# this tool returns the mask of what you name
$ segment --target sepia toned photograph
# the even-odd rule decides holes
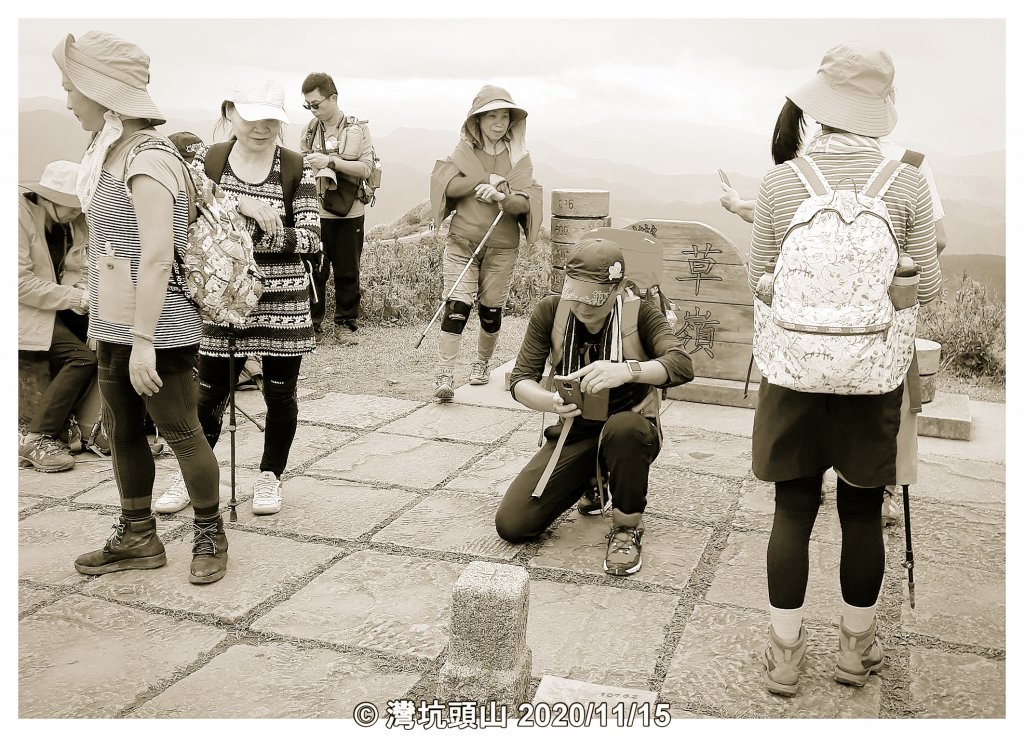
[[[143,720],[168,731],[181,719],[339,720],[330,730],[565,728],[702,730],[705,718],[761,730],[761,720],[874,719],[900,729],[937,719],[1007,720],[1007,210],[1007,18],[594,18],[567,7],[565,17],[196,18],[17,18],[18,331],[17,572],[17,689],[8,716],[33,733],[48,720]]]

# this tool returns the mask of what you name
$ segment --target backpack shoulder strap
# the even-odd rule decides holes
[[[302,177],[303,157],[299,153],[284,147],[280,147],[281,173],[284,204],[286,213],[284,227],[294,227],[293,200]]]
[[[884,160],[876,169],[869,179],[865,186],[864,193],[865,197],[872,198],[879,198],[883,196],[898,175],[907,165],[899,161],[889,160]]]
[[[565,337],[570,311],[570,303],[560,299],[555,311],[555,315],[551,330],[551,345],[549,357],[550,365],[554,368],[558,366],[562,359],[562,353],[564,346]]]
[[[925,157],[923,153],[918,152],[907,149],[901,159],[901,162],[920,169]]]
[[[831,192],[831,188],[818,168],[810,158],[801,155],[787,162],[796,174],[811,196],[827,195]]]
[[[207,150],[204,160],[204,169],[206,174],[210,179],[219,184],[229,156],[234,144],[234,140],[230,141],[211,145]]]

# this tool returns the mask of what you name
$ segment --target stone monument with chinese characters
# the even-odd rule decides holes
[[[634,230],[646,232],[658,240],[663,248],[663,266],[662,291],[675,305],[676,329],[694,365],[695,378],[693,382],[669,390],[669,398],[751,407],[756,406],[756,392],[761,377],[756,365],[751,365],[753,318],[752,296],[747,284],[745,263],[730,240],[712,227],[700,222],[650,219],[636,222],[629,226]],[[749,368],[750,382],[748,397],[742,395]]]

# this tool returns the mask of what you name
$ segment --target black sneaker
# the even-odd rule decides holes
[[[642,565],[641,554],[642,550],[641,543],[643,528],[618,526],[607,535],[608,543],[606,556],[603,566],[605,572],[617,576],[627,576],[639,571]]]
[[[597,516],[608,510],[611,504],[611,495],[608,494],[604,504],[602,505],[599,491],[596,486],[592,486],[584,492],[578,503],[577,507],[579,514],[586,516]]]

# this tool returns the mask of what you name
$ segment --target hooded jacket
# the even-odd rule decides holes
[[[502,88],[486,84],[476,95],[460,131],[460,140],[451,154],[444,160],[436,161],[430,181],[431,214],[438,225],[456,209],[457,202],[450,202],[446,194],[447,186],[454,177],[460,174],[485,184],[489,176],[474,153],[474,149],[484,147],[477,117],[482,108],[495,109],[501,107],[510,108],[511,122],[506,138],[512,170],[506,178],[512,190],[528,193],[530,207],[529,212],[519,217],[519,224],[526,236],[527,244],[532,244],[537,237],[543,216],[543,189],[534,181],[532,160],[526,146],[526,111],[514,103],[509,93]],[[506,105],[494,105],[503,101]]]
[[[63,273],[57,275],[51,259],[45,233],[46,212],[43,206],[19,193],[18,202],[18,242],[19,350],[36,351],[49,350],[52,339],[56,311],[79,308],[81,295],[85,289],[87,232],[84,214],[69,223],[72,233],[72,245],[65,257]]]

